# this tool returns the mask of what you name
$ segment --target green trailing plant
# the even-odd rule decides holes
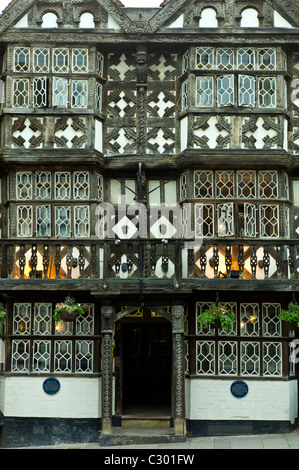
[[[198,317],[198,321],[200,325],[204,328],[208,328],[210,326],[214,327],[218,324],[221,329],[228,333],[233,329],[235,320],[235,314],[230,310],[226,307],[222,305],[217,305],[213,304],[211,307],[203,311]]]
[[[0,303],[0,327],[2,324],[5,328],[6,322],[6,312],[2,303]]]
[[[287,309],[281,309],[280,318],[286,322],[289,323],[294,326],[299,327],[299,305],[295,302],[289,302],[288,307]]]
[[[54,311],[53,317],[55,321],[61,321],[61,317],[62,313],[72,314],[75,313],[78,315],[82,315],[86,314],[82,307],[81,304],[77,304],[74,298],[68,297],[67,296],[63,303],[56,304],[56,307]]]

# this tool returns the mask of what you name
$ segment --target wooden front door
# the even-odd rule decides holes
[[[122,337],[123,351],[123,374],[122,378],[123,388],[123,412],[128,407],[133,406],[148,407],[167,406],[170,410],[171,396],[171,363],[172,341],[171,324],[165,323],[154,324],[144,323],[124,323]]]

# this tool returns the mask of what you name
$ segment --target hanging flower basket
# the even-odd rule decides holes
[[[76,304],[75,299],[71,298],[72,297],[67,297],[64,302],[56,305],[53,316],[56,322],[57,321],[62,321],[69,322],[74,321],[79,315],[83,315],[86,313],[85,312],[80,304]]]
[[[299,305],[295,302],[290,302],[288,305],[288,309],[281,309],[280,317],[286,324],[288,330],[299,330]]]
[[[198,316],[198,321],[203,328],[209,328],[207,327],[222,329],[227,333],[228,333],[233,329],[235,320],[235,314],[224,306],[218,305],[213,304],[210,308],[206,309],[202,314]]]
[[[4,325],[3,326],[5,327],[6,323],[6,312],[4,308],[2,303],[0,303],[0,326]]]

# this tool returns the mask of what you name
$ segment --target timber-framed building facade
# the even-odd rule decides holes
[[[1,106],[0,199],[0,299],[6,310],[6,324],[0,327],[0,426],[3,446],[72,441],[95,441],[99,435],[109,437],[130,418],[164,416],[174,437],[232,433],[285,432],[297,423],[298,379],[295,338],[280,318],[280,311],[296,298],[299,282],[299,99],[296,95],[299,82],[299,5],[291,0],[209,0],[167,0],[158,8],[126,8],[117,0],[13,0],[0,17]],[[217,300],[236,313],[233,331],[200,327],[197,316]],[[54,321],[54,309],[69,296],[84,306],[85,315],[71,322]]]

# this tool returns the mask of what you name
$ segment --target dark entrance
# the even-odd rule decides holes
[[[152,412],[156,411],[158,408],[166,410],[170,413],[171,401],[171,358],[172,344],[171,323],[152,324],[144,323],[137,324],[123,323],[123,332],[122,336],[123,342],[123,414],[131,414],[131,411],[135,409]]]

